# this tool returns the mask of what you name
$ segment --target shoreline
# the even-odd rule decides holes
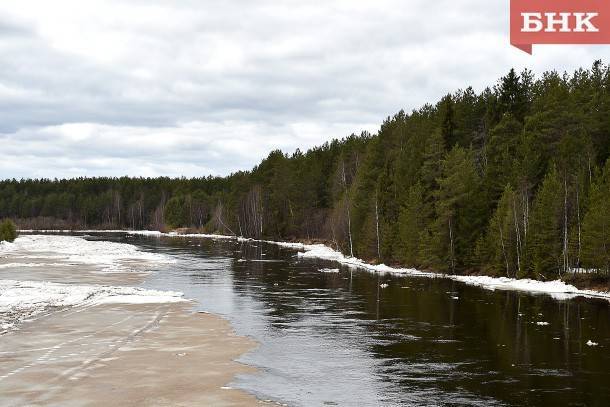
[[[256,372],[255,368],[235,361],[240,355],[255,348],[256,344],[252,339],[237,336],[227,320],[216,315],[191,312],[188,304],[148,304],[144,305],[106,304],[65,313],[55,313],[22,325],[2,336],[3,346],[1,354],[5,360],[0,369],[0,401],[12,405],[104,406],[109,404],[137,406],[155,405],[164,406],[196,406],[200,405],[241,406],[261,405],[260,401],[252,394],[228,386],[236,375]]]
[[[537,294],[546,294],[557,300],[564,300],[579,297],[594,299],[601,299],[610,301],[610,292],[587,289],[580,289],[561,280],[545,281],[540,281],[528,279],[518,279],[503,277],[494,277],[483,275],[455,275],[388,266],[384,264],[374,265],[360,259],[348,257],[324,244],[310,244],[294,242],[284,242],[246,238],[236,236],[213,234],[165,232],[144,230],[140,231],[126,230],[23,230],[19,232],[30,233],[124,233],[132,235],[155,237],[196,238],[230,240],[259,242],[271,244],[297,251],[300,258],[311,258],[332,261],[342,265],[372,272],[391,274],[402,276],[437,278],[445,278],[489,290],[504,290],[519,291]]]
[[[230,384],[237,375],[257,372],[256,368],[236,360],[259,345],[251,338],[237,335],[229,321],[220,315],[195,312],[191,301],[176,292],[147,290],[138,287],[148,274],[145,264],[150,255],[145,252],[131,251],[135,246],[116,242],[106,255],[114,252],[117,258],[90,258],[93,251],[100,251],[103,247],[93,246],[88,251],[86,245],[75,248],[71,239],[65,247],[59,244],[54,252],[34,239],[25,246],[17,244],[0,245],[0,291],[7,295],[4,306],[8,323],[0,334],[3,344],[0,354],[4,361],[0,367],[0,404],[41,406],[50,404],[66,406],[97,405],[132,405],[188,406],[205,405],[234,406],[272,405],[243,390],[230,388]],[[123,261],[128,261],[129,268],[123,268]],[[142,258],[136,265],[134,257]]]

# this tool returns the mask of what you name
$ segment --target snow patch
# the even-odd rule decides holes
[[[515,279],[503,277],[475,276],[447,276],[452,279],[470,285],[478,286],[490,290],[511,290],[533,292],[544,293],[548,294],[557,299],[566,299],[570,298],[575,294],[584,293],[575,287],[567,284],[559,280],[546,282],[528,279]]]
[[[235,236],[222,235],[214,234],[201,234],[197,233],[181,234],[174,232],[165,233],[165,232],[144,230],[142,231],[123,231],[130,235],[135,235],[153,237],[171,237],[192,238],[196,238],[219,239],[226,240],[235,239]]]
[[[24,233],[124,233],[126,230],[107,230],[85,229],[78,230],[60,229],[21,229],[17,232]]]
[[[129,244],[95,240],[88,240],[82,237],[74,236],[40,235],[22,235],[16,239],[13,244],[0,246],[0,254],[7,258],[23,258],[28,259],[39,258],[50,258],[62,260],[70,263],[100,265],[103,271],[126,271],[130,269],[130,263],[138,262],[151,263],[172,263],[176,261],[170,257],[162,254],[141,251],[135,246]]]
[[[133,287],[124,287],[93,285],[78,285],[44,282],[5,280],[0,280],[0,326],[7,329],[22,321],[51,308],[106,304],[136,304],[159,303],[171,303],[185,301],[183,294],[179,292],[150,290]]]
[[[17,268],[21,267],[25,268],[42,267],[48,267],[65,266],[65,264],[61,263],[7,263],[3,264],[0,264],[0,269],[9,268]]]
[[[478,276],[462,276],[428,272],[407,268],[395,268],[383,264],[377,265],[371,265],[362,260],[347,256],[327,246],[320,244],[311,245],[266,241],[265,242],[304,251],[298,253],[298,257],[304,259],[319,259],[337,262],[344,265],[380,273],[435,278],[448,278],[469,285],[477,286],[489,290],[512,290],[546,294],[558,300],[563,300],[581,296],[592,298],[601,298],[610,299],[610,293],[601,293],[589,290],[581,290],[560,280],[543,282],[529,279],[517,279],[502,277]]]
[[[602,298],[610,300],[610,292],[602,293],[590,290],[581,290],[560,280],[543,282],[529,279],[516,279],[503,277],[475,276],[463,276],[429,272],[408,268],[395,268],[383,264],[377,265],[371,265],[360,259],[347,256],[323,244],[308,244],[288,242],[280,242],[264,240],[258,240],[240,237],[221,235],[193,234],[182,235],[174,233],[166,233],[151,231],[130,231],[129,234],[156,236],[185,237],[220,239],[232,239],[242,242],[263,242],[298,251],[297,256],[302,259],[317,259],[333,261],[346,266],[381,273],[387,273],[406,276],[414,276],[434,278],[448,278],[469,285],[477,286],[489,290],[513,290],[547,294],[558,300],[565,300],[580,296],[591,298]]]

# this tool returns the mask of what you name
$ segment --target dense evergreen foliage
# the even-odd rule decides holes
[[[10,220],[7,219],[0,222],[0,242],[4,241],[13,242],[17,238],[18,234],[16,229],[16,225]]]
[[[427,105],[410,113],[400,112],[386,119],[376,135],[365,133],[329,143],[304,153],[297,151],[289,156],[275,150],[253,170],[221,178],[180,179],[106,178],[59,180],[9,180],[0,183],[0,217],[14,217],[22,227],[78,227],[152,229],[191,227],[206,231],[282,240],[297,239],[320,239],[349,254],[376,261],[450,272],[482,271],[495,275],[551,279],[575,269],[592,269],[607,275],[610,267],[610,69],[598,61],[589,70],[578,70],[572,75],[549,72],[536,79],[528,70],[519,74],[512,70],[494,86],[476,94],[471,87],[446,96],[435,105]]]

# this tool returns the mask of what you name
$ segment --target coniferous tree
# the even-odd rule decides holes
[[[591,192],[590,203],[589,209],[585,217],[583,227],[583,262],[586,267],[607,275],[610,271],[610,160],[608,160],[603,171],[598,180],[594,185]]]
[[[435,193],[436,202],[435,207],[435,219],[432,229],[432,236],[433,252],[437,252],[435,258],[442,260],[437,266],[453,272],[460,266],[460,261],[471,243],[467,225],[469,220],[465,218],[466,209],[473,203],[474,193],[477,189],[478,177],[471,152],[456,145],[447,155],[442,164],[441,175],[438,181],[438,189]]]
[[[0,224],[0,242],[5,241],[12,242],[16,239],[18,235],[15,224],[9,219],[4,219]]]
[[[499,275],[548,279],[580,267],[607,270],[607,174],[598,170],[610,158],[610,68],[597,60],[590,69],[579,69],[571,75],[550,71],[535,79],[530,71],[511,72],[478,94],[471,88],[457,91],[409,113],[402,110],[384,121],[375,135],[364,132],[289,155],[276,149],[250,171],[237,172],[226,177],[178,178],[82,178],[66,180],[0,180],[0,218],[14,218],[22,228],[62,229],[99,228],[165,229],[175,227],[197,228],[203,231],[278,240],[321,240],[348,254],[389,263],[394,262],[459,273],[482,270]]]
[[[528,247],[531,254],[531,270],[536,278],[552,279],[560,275],[562,268],[562,225],[563,203],[563,187],[556,168],[552,167],[547,174],[538,192],[535,200],[530,223],[530,234]]]
[[[418,266],[420,263],[420,235],[425,228],[427,221],[425,207],[423,200],[423,188],[419,183],[410,188],[405,202],[400,211],[398,224],[399,234],[399,239],[397,246],[399,251],[397,256],[399,260],[408,266]]]

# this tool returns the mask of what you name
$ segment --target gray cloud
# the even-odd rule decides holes
[[[434,101],[448,92],[471,85],[479,91],[512,68],[532,68],[536,73],[547,69],[570,70],[608,55],[607,47],[536,47],[533,58],[508,45],[507,3],[477,0],[453,1],[346,0],[316,1],[272,0],[182,1],[7,1],[0,5],[0,177],[58,177],[88,175],[188,175],[224,174],[253,166],[274,147],[289,151],[365,130],[374,131],[383,118],[403,108],[409,110]]]

